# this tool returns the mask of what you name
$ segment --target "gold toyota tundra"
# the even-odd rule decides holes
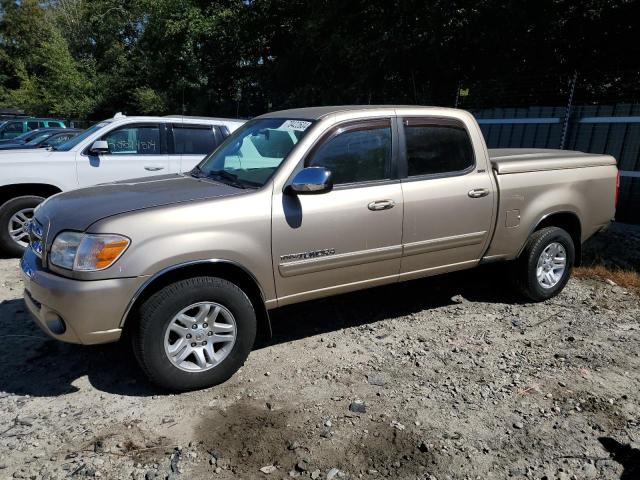
[[[55,195],[39,206],[30,225],[30,244],[21,262],[25,286],[24,300],[39,327],[61,341],[89,344],[117,341],[126,330],[141,367],[154,382],[174,390],[196,389],[222,383],[241,367],[252,347],[258,328],[269,328],[268,310],[295,302],[462,269],[497,261],[512,261],[516,285],[530,301],[541,301],[558,294],[567,283],[585,240],[608,225],[615,213],[618,168],[612,156],[556,150],[487,150],[476,120],[466,111],[431,107],[352,106],[295,109],[265,114],[244,124],[191,172],[106,184]]]

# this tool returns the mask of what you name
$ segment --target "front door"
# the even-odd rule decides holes
[[[275,192],[273,204],[273,264],[279,305],[395,281],[398,275],[400,264],[403,208],[401,187],[395,171],[394,150],[395,137],[392,133],[392,119],[386,118],[342,124],[326,133],[305,160],[305,166],[322,166],[331,171],[335,187],[328,193],[309,195]]]
[[[483,165],[477,166],[471,139],[463,123],[455,119],[427,118],[405,118],[401,123],[401,156],[407,158],[402,163],[404,171],[403,185],[404,203],[402,279],[418,277],[444,269],[449,270],[471,266],[479,260],[489,240],[494,202],[490,172],[485,171]]]
[[[79,186],[86,186],[115,181],[169,173],[169,162],[165,147],[163,143],[164,133],[161,125],[154,123],[130,124],[116,128],[103,135],[100,139],[107,141],[109,152],[102,154],[96,155],[87,151],[78,156],[77,166]]]

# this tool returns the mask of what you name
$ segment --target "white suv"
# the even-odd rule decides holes
[[[114,118],[97,123],[72,139],[48,151],[36,150],[16,150],[0,151],[0,255],[20,255],[28,243],[27,226],[35,207],[46,198],[59,192],[102,183],[153,175],[173,174],[189,171],[220,144],[230,133],[245,122],[241,120],[199,117],[170,116],[164,117],[127,117],[118,113]]]

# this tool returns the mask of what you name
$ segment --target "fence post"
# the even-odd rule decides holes
[[[567,106],[566,108],[564,121],[561,140],[560,149],[565,149],[568,131],[569,123],[573,102],[578,73],[579,72],[575,71],[574,72],[571,82]]]

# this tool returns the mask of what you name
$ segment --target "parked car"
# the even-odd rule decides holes
[[[273,112],[247,122],[191,172],[103,185],[53,196],[37,209],[30,229],[31,243],[22,260],[26,306],[42,329],[58,340],[87,344],[117,341],[126,329],[142,369],[156,383],[174,390],[201,388],[225,381],[242,365],[251,350],[258,328],[268,328],[269,309],[320,297],[473,267],[488,262],[511,261],[518,290],[531,301],[545,300],[558,294],[568,281],[573,266],[580,262],[581,243],[607,226],[614,215],[617,192],[617,168],[613,156],[554,150],[487,150],[474,116],[461,110],[420,107],[323,107]]]
[[[0,150],[32,149],[33,148],[44,148],[56,146],[74,137],[82,131],[81,129],[61,128],[43,128],[34,130],[15,138],[11,142],[0,144]]]
[[[17,118],[19,119],[8,120],[0,126],[0,143],[10,140],[20,135],[29,131],[44,128],[54,127],[61,128],[65,128],[66,126],[63,120],[43,118]]]
[[[26,226],[36,206],[45,198],[57,193],[75,188],[131,178],[189,171],[244,121],[224,119],[179,117],[131,117],[120,116],[98,123],[69,140],[46,151],[40,149],[13,151],[0,151],[0,252],[6,255],[20,255],[26,246],[28,238]]]

